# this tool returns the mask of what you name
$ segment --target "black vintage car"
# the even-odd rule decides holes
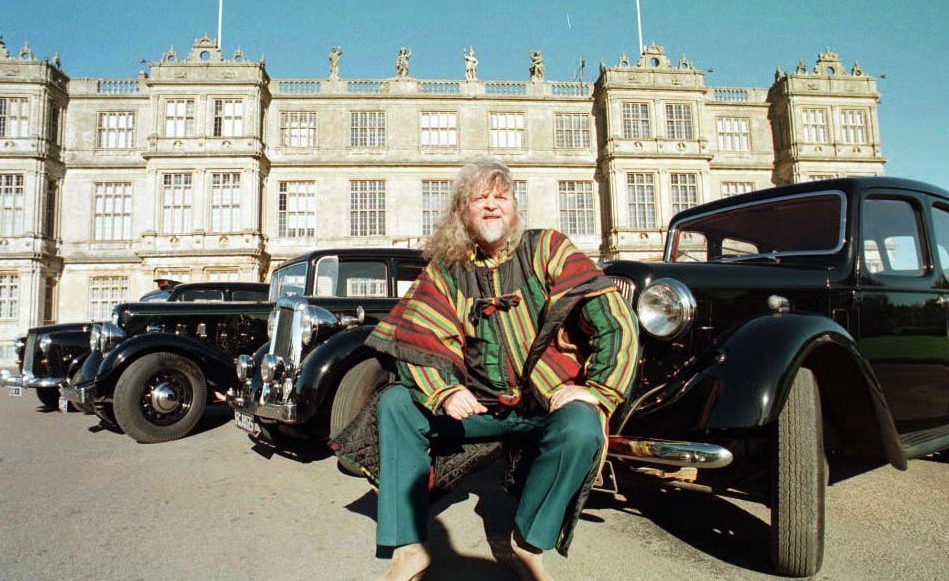
[[[385,380],[386,374],[379,362],[363,344],[373,325],[391,309],[419,275],[426,264],[418,250],[388,248],[384,249],[350,249],[333,254],[311,253],[292,260],[272,276],[272,289],[294,291],[278,299],[268,322],[270,341],[252,355],[246,353],[238,358],[237,375],[240,381],[227,395],[227,400],[234,409],[237,426],[272,441],[282,436],[307,437],[336,433],[350,421],[371,390]]]
[[[233,358],[239,353],[255,349],[266,340],[266,319],[273,306],[269,299],[270,286],[260,283],[218,282],[177,285],[168,302],[123,303],[114,307],[112,321],[91,324],[87,340],[89,352],[74,378],[60,387],[63,401],[95,413],[103,420],[120,428],[140,443],[176,440],[190,432],[202,415],[215,390],[222,392],[234,383]]]
[[[641,329],[641,364],[631,397],[611,420],[610,461],[685,486],[717,493],[737,490],[762,500],[771,507],[772,560],[778,574],[812,576],[821,567],[824,545],[824,500],[827,483],[841,480],[829,455],[862,456],[906,470],[908,460],[949,447],[949,337],[946,332],[949,297],[949,192],[923,183],[890,178],[861,178],[814,182],[749,193],[689,209],[672,218],[662,263],[615,261],[605,268],[637,311]]]
[[[5,375],[0,378],[0,386],[9,388],[10,395],[22,395],[22,389],[34,389],[42,405],[55,410],[58,404],[65,410],[65,399],[61,403],[59,388],[67,384],[69,379],[77,376],[80,368],[90,351],[90,336],[92,322],[49,325],[29,329],[26,337],[19,339],[17,345],[19,375]],[[175,283],[167,289],[158,289],[159,293],[169,293],[160,301],[175,302],[242,301],[266,301],[269,289],[268,284],[244,282],[202,282],[198,283]],[[142,297],[141,301],[146,302],[157,300],[153,291]]]

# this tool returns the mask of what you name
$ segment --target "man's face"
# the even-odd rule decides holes
[[[466,221],[469,231],[479,244],[493,247],[505,239],[512,229],[516,216],[512,195],[507,187],[495,181],[486,186],[469,200]]]

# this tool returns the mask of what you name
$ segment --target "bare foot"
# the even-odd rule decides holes
[[[422,542],[398,547],[394,550],[391,564],[379,581],[418,581],[422,579],[429,568],[432,559],[427,547]]]
[[[521,536],[519,532],[515,529],[512,533],[510,544],[516,562],[518,566],[514,567],[522,581],[553,581],[553,577],[548,573],[543,563],[543,550],[539,549],[528,544]]]

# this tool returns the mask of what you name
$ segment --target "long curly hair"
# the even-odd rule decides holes
[[[466,218],[469,201],[485,189],[500,186],[509,189],[514,210],[511,227],[506,240],[506,251],[511,252],[519,244],[523,231],[517,210],[512,181],[509,168],[495,157],[478,157],[463,166],[453,183],[450,201],[436,225],[432,234],[422,248],[425,259],[443,261],[448,267],[459,265],[471,268],[470,259],[476,243],[469,230]]]

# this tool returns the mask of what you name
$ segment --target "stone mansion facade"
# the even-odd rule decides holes
[[[27,46],[11,54],[0,37],[0,365],[13,361],[12,340],[36,324],[107,318],[115,302],[132,300],[154,288],[153,279],[260,281],[283,259],[312,249],[353,246],[417,246],[429,234],[446,200],[453,176],[465,161],[477,155],[495,155],[512,167],[519,209],[528,227],[559,228],[592,257],[659,259],[667,223],[681,209],[725,196],[779,184],[844,175],[882,175],[884,167],[878,126],[876,81],[855,65],[847,70],[835,53],[824,51],[811,71],[801,63],[794,72],[777,71],[769,88],[708,87],[703,73],[684,58],[672,63],[661,46],[650,45],[632,64],[624,55],[616,66],[601,66],[595,83],[545,81],[539,50],[532,56],[530,81],[478,81],[473,48],[466,55],[465,80],[423,80],[408,76],[408,53],[400,55],[395,77],[384,79],[340,79],[338,52],[328,78],[270,79],[264,62],[249,62],[240,51],[229,59],[205,36],[180,58],[171,50],[133,79],[69,78],[58,57],[38,60]]]

